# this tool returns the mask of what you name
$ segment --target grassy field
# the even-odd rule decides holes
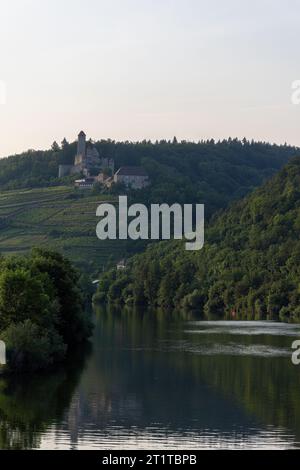
[[[89,191],[78,193],[71,187],[55,187],[49,188],[0,192],[0,251],[1,255],[22,254],[26,253],[34,246],[51,248],[61,252],[72,260],[80,269],[94,275],[98,274],[109,265],[115,263],[126,255],[128,246],[126,241],[100,241],[96,236],[96,227],[98,220],[96,216],[96,209],[100,202],[113,199],[107,196],[92,195]]]

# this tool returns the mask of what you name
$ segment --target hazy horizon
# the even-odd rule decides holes
[[[254,0],[250,1],[194,0],[160,0],[158,4],[145,0],[64,0],[63,4],[57,0],[4,0],[1,5],[0,49],[1,53],[0,80],[7,88],[6,104],[0,104],[0,158],[30,149],[48,149],[54,140],[61,141],[64,137],[73,142],[82,128],[90,138],[125,141],[172,139],[175,135],[178,140],[224,139],[230,136],[300,146],[299,120],[300,107],[291,104],[292,82],[300,78],[298,62],[298,23],[300,4],[295,0]]]

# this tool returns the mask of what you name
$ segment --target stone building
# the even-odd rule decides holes
[[[96,174],[102,171],[109,169],[113,175],[114,169],[114,160],[112,159],[104,158],[99,155],[97,148],[93,145],[91,141],[86,142],[86,135],[82,130],[78,136],[77,152],[75,156],[73,165],[59,165],[59,177],[61,177],[73,174],[82,174],[88,177],[92,174]]]
[[[127,187],[131,187],[133,189],[141,189],[147,187],[149,184],[149,180],[148,175],[144,169],[140,167],[129,166],[127,167],[122,167],[115,173],[114,178],[114,182],[123,184]]]

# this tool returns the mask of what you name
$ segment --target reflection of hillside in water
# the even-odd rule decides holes
[[[142,433],[147,430],[164,432],[166,437],[178,432],[199,434],[207,432],[234,435],[256,435],[264,426],[272,436],[275,427],[280,428],[280,433],[290,435],[289,429],[299,441],[298,419],[300,411],[297,390],[299,378],[287,357],[288,335],[282,334],[272,338],[267,335],[259,340],[264,343],[262,348],[254,346],[258,339],[247,333],[241,340],[241,332],[237,332],[236,339],[229,337],[232,347],[243,341],[250,354],[256,347],[257,355],[242,355],[223,356],[222,351],[228,344],[228,335],[226,331],[203,335],[200,343],[196,336],[184,331],[184,325],[178,319],[178,330],[167,318],[138,313],[110,315],[102,311],[98,318],[93,356],[83,376],[79,389],[73,398],[71,416],[77,410],[77,439],[83,440],[93,429],[100,441],[106,433],[112,435],[118,430],[120,439],[126,441],[126,435]],[[201,349],[210,347],[218,340],[221,353],[216,355],[202,355]],[[67,430],[65,422],[61,427]]]
[[[82,347],[79,354],[73,352],[72,359],[64,366],[54,372],[48,374],[34,375],[28,375],[13,377],[6,377],[2,376],[0,379],[0,449],[26,449],[39,448],[42,434],[47,430],[49,425],[54,421],[62,419],[65,411],[68,407],[79,380],[86,359],[90,350],[90,346]]]
[[[23,381],[16,384],[2,380],[0,395],[0,447],[28,448],[47,447],[67,448],[160,447],[199,447],[241,445],[251,446],[272,445],[284,447],[299,442],[300,429],[299,369],[292,366],[289,355],[291,341],[297,334],[299,327],[283,325],[239,323],[193,323],[191,317],[171,317],[165,312],[108,312],[104,310],[98,312],[95,330],[93,350],[85,367],[74,357],[69,369],[52,375]]]

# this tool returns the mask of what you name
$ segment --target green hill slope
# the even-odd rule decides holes
[[[4,255],[13,254],[26,254],[33,246],[52,248],[61,252],[68,257],[81,269],[86,272],[95,273],[99,272],[110,263],[117,261],[127,253],[127,242],[101,241],[97,239],[95,230],[98,220],[96,216],[96,208],[101,201],[114,198],[107,196],[96,196],[89,193],[85,195],[77,194],[72,187],[63,187],[58,187],[39,189],[0,192],[0,253]]]
[[[271,145],[266,143],[243,141],[235,139],[230,139],[220,142],[208,141],[196,143],[191,142],[163,141],[153,143],[146,141],[134,143],[106,140],[96,141],[95,145],[102,156],[114,158],[116,169],[122,166],[133,165],[141,165],[146,169],[153,185],[138,195],[140,202],[160,202],[171,203],[175,202],[184,203],[206,201],[206,214],[211,214],[217,210],[226,207],[230,201],[242,197],[277,171],[292,157],[300,153],[300,150],[294,147]],[[76,142],[68,143],[64,141],[61,147],[55,145],[52,149],[45,151],[30,151],[7,158],[0,159],[0,190],[42,187],[61,184],[65,184],[69,180],[62,181],[57,178],[59,164],[72,164],[76,153]]]
[[[64,143],[61,147],[55,146],[50,151],[29,151],[22,154],[0,160],[0,253],[5,254],[26,253],[34,246],[46,246],[60,251],[85,271],[96,275],[109,265],[142,249],[145,245],[123,241],[109,241],[101,242],[96,238],[95,229],[97,221],[95,215],[96,208],[100,201],[107,198],[115,200],[116,196],[103,193],[98,196],[87,194],[83,197],[77,197],[72,187],[71,180],[57,180],[58,163],[72,163],[76,150],[76,143]],[[101,154],[115,159],[116,168],[123,165],[142,165],[149,173],[151,184],[149,188],[130,194],[134,201],[147,203],[162,202],[171,203],[175,202],[186,203],[190,202],[205,203],[207,217],[227,206],[232,200],[240,198],[280,169],[298,150],[293,147],[243,141],[229,140],[217,143],[210,141],[198,143],[161,141],[154,144],[150,142],[131,143],[127,142],[99,141],[95,144]]]
[[[186,252],[182,243],[166,242],[149,247],[145,253],[134,258],[126,271],[121,273],[112,271],[103,276],[99,288],[99,298],[107,297],[111,300],[151,304],[174,308],[198,309],[208,315],[215,315],[253,319],[263,318],[300,319],[300,157],[291,162],[269,182],[244,199],[236,203],[213,221],[206,232],[206,243],[204,249],[199,252]]]

